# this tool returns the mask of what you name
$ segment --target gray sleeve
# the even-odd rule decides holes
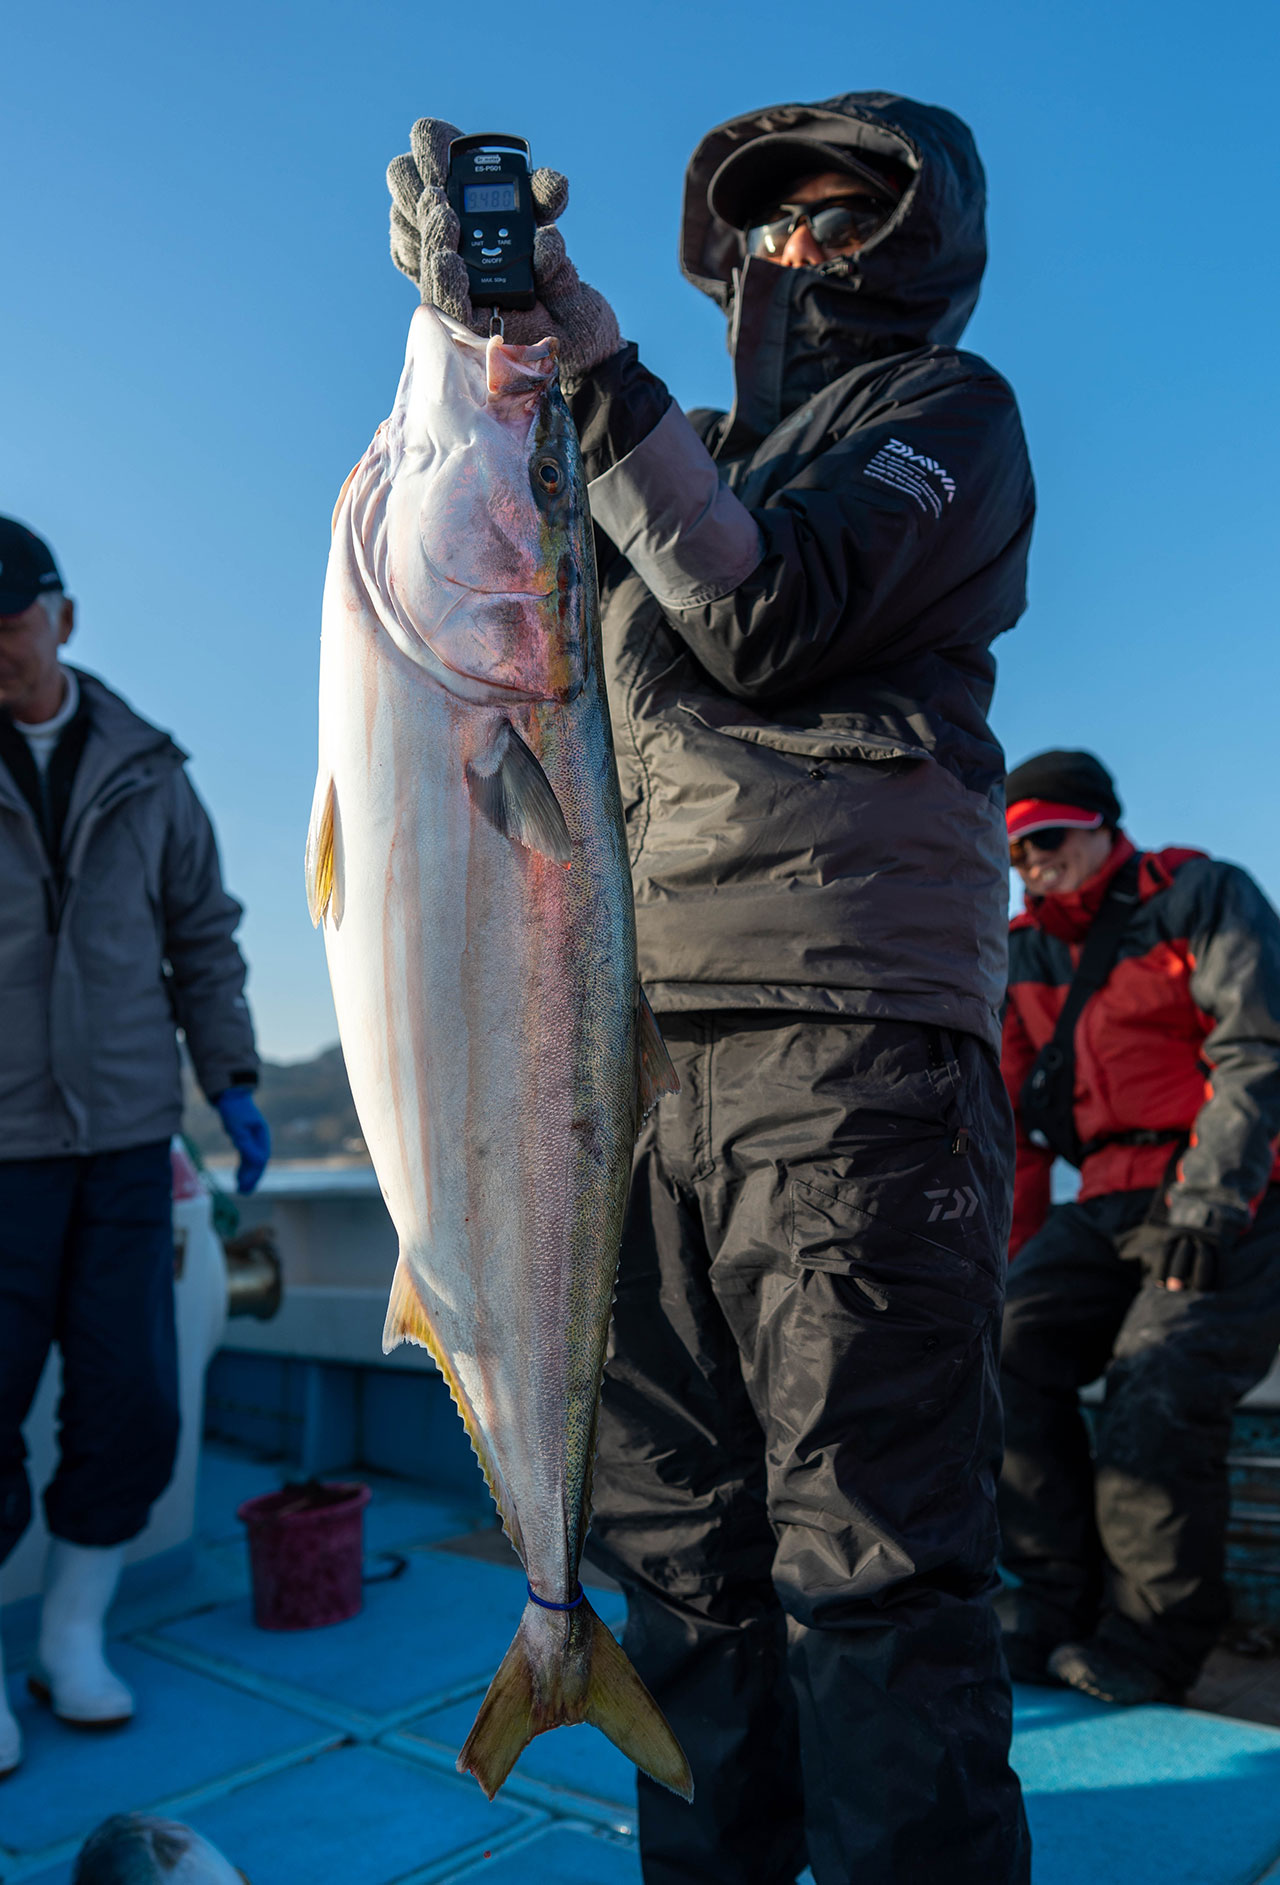
[[[1197,909],[1186,927],[1193,965],[1190,988],[1194,1003],[1215,1023],[1203,1043],[1202,1054],[1210,1068],[1209,1093],[1196,1118],[1190,1145],[1181,1160],[1179,1178],[1169,1193],[1169,1220],[1180,1226],[1237,1229],[1245,1225],[1271,1174],[1280,1126],[1280,918],[1253,880],[1238,867],[1207,862],[1186,866],[1178,879],[1197,879]]]
[[[663,606],[679,609],[703,606],[731,593],[758,565],[764,552],[760,530],[751,513],[720,480],[715,462],[674,400],[661,419],[636,447],[588,486],[593,517]]]
[[[177,1023],[183,1030],[199,1084],[210,1101],[232,1084],[255,1084],[259,1070],[252,1023],[244,993],[246,966],[234,938],[243,908],[224,889],[217,846],[210,819],[183,770],[178,769],[173,778],[161,889],[171,996]]]

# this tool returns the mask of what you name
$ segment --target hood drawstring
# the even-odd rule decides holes
[[[828,279],[841,281],[856,290],[861,286],[862,277],[855,255],[837,255],[820,264],[813,272]]]

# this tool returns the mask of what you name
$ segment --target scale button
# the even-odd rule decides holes
[[[479,228],[473,229],[473,239],[480,240],[483,236],[483,231]]]
[[[500,228],[497,235],[501,238],[507,238],[510,232],[505,228]]]

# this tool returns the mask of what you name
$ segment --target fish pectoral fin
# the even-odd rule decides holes
[[[482,760],[468,761],[465,772],[471,797],[483,817],[501,834],[562,864],[572,856],[572,843],[562,809],[541,764],[509,722],[503,722],[492,751]]]
[[[664,1094],[677,1094],[680,1089],[680,1084],[657,1022],[642,988],[638,998],[636,1037],[637,1098],[639,1118],[642,1122]]]
[[[305,850],[305,877],[308,906],[313,926],[318,927],[335,899],[335,835],[336,797],[334,779],[322,772],[317,781]],[[339,913],[335,907],[335,922]]]
[[[599,1728],[625,1755],[653,1779],[688,1800],[693,1798],[692,1776],[684,1752],[658,1706],[612,1635],[585,1598],[553,1625],[529,1603],[515,1637],[492,1682],[456,1763],[459,1773],[471,1772],[491,1800],[496,1795],[523,1749],[536,1735],[556,1727],[587,1721]]]

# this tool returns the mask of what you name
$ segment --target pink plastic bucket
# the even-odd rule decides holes
[[[335,1624],[357,1615],[362,1607],[363,1511],[372,1494],[363,1483],[311,1482],[247,1500],[237,1509],[237,1517],[247,1526],[255,1623],[261,1628],[274,1631],[301,1630]]]

